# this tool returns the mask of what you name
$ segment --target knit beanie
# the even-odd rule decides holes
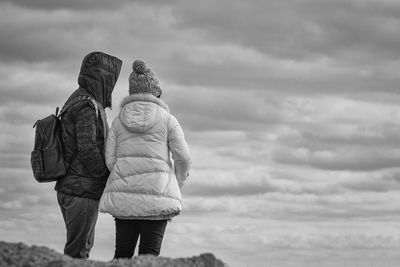
[[[129,94],[146,93],[150,93],[157,97],[161,97],[162,91],[160,87],[159,82],[154,72],[147,68],[144,61],[140,60],[135,60],[132,65],[133,72],[129,75]]]

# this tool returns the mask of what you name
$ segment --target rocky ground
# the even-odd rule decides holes
[[[0,267],[76,267],[80,266],[89,267],[144,267],[159,267],[163,266],[172,267],[179,267],[183,266],[196,267],[222,267],[227,265],[213,255],[209,253],[187,258],[180,258],[174,259],[163,257],[158,257],[146,255],[137,256],[129,260],[127,259],[109,262],[102,262],[98,261],[74,259],[59,253],[46,247],[36,246],[28,246],[22,243],[9,243],[0,241]]]

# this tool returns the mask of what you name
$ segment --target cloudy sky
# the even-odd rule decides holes
[[[192,152],[193,166],[189,180],[183,189],[183,213],[168,225],[161,254],[168,257],[190,256],[209,251],[233,266],[398,266],[400,262],[400,109],[399,105],[400,65],[400,2],[396,0],[298,0],[278,1],[206,0],[199,2],[179,0],[164,1],[84,0],[59,1],[45,0],[0,1],[0,240],[47,246],[61,252],[65,241],[65,230],[52,184],[37,184],[33,178],[29,163],[34,137],[33,122],[53,112],[77,87],[77,77],[82,59],[90,51],[101,51],[117,56],[125,62],[113,95],[113,110],[106,110],[110,121],[117,115],[120,101],[128,92],[128,78],[133,60],[140,58],[158,75],[163,91],[163,98],[182,125]],[[114,249],[114,223],[111,215],[101,214],[97,223],[95,244],[91,255],[92,259],[111,260]]]

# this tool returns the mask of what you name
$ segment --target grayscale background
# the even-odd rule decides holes
[[[134,59],[143,59],[160,79],[164,100],[181,123],[192,152],[193,164],[190,177],[183,190],[183,212],[168,225],[161,253],[165,257],[187,257],[209,251],[232,266],[344,266],[400,266],[400,95],[400,1],[394,0],[274,0],[132,1],[80,0],[64,1],[42,0],[0,0],[0,240],[47,246],[61,253],[65,240],[65,229],[52,184],[38,184],[33,178],[29,163],[34,137],[33,122],[55,111],[77,87],[77,78],[82,58],[91,51],[102,51],[116,56],[125,61],[113,97],[113,110],[107,110],[109,123],[117,115],[121,99],[128,94],[128,79]],[[101,214],[97,223],[95,244],[91,255],[92,259],[109,261],[114,253],[114,222],[109,214]]]

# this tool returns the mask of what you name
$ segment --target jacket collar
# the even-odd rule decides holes
[[[160,99],[149,93],[136,93],[138,94],[134,94],[124,97],[121,103],[121,108],[127,104],[133,102],[138,101],[151,102],[156,104],[160,106],[165,109],[169,114],[170,112],[169,108],[167,105],[164,101]]]

